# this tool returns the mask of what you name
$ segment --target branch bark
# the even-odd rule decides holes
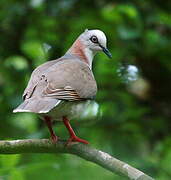
[[[64,153],[73,154],[78,156],[86,160],[93,162],[110,171],[119,175],[127,177],[128,179],[137,180],[154,180],[153,178],[149,176],[135,168],[131,166],[126,163],[119,160],[113,157],[106,153],[91,147],[89,145],[85,145],[80,143],[72,143],[71,145],[67,146],[66,145],[66,141],[60,141],[59,140],[57,144],[53,144],[47,139],[40,139],[42,140],[34,139],[30,139],[26,140],[20,140],[4,141],[0,141],[0,154],[11,154],[32,153]]]

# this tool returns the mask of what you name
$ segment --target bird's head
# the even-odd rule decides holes
[[[89,49],[95,53],[99,51],[103,51],[109,58],[112,58],[112,54],[110,52],[107,48],[107,39],[105,35],[102,31],[98,30],[90,30],[86,29],[80,36],[79,39],[81,40],[85,47]]]

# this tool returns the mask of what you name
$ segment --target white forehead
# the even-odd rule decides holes
[[[96,36],[97,37],[100,44],[102,45],[106,45],[106,40],[107,42],[106,35],[104,34],[105,33],[100,30],[85,30],[85,32],[81,34],[81,36],[84,40],[88,40],[89,39],[93,36]]]

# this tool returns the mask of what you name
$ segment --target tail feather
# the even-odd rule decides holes
[[[53,108],[58,105],[61,101],[62,100],[54,99],[35,99],[31,98],[26,100],[15,109],[13,111],[14,113],[19,112],[27,112],[42,113],[46,113],[48,112]]]

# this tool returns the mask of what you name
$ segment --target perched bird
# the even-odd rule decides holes
[[[47,125],[51,135],[51,139],[53,143],[57,142],[58,138],[53,130],[52,125],[52,121],[56,120],[58,121],[62,121],[68,130],[70,135],[70,137],[67,142],[69,143],[73,141],[88,144],[86,140],[78,138],[75,134],[70,124],[69,120],[75,117],[82,111],[84,111],[87,106],[90,102],[95,96],[97,91],[97,87],[92,70],[92,63],[94,56],[98,51],[103,51],[110,59],[112,56],[106,46],[106,36],[102,31],[98,30],[88,30],[86,29],[76,40],[66,53],[66,54],[58,59],[47,62],[37,67],[32,73],[31,77],[27,86],[23,94],[23,98],[24,102],[17,107],[17,108],[13,110],[14,113],[19,112],[31,112],[39,114],[42,119],[44,120]]]

